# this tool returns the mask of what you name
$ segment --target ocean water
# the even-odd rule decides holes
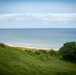
[[[0,42],[4,43],[5,44],[17,45],[22,46],[35,47],[42,48],[55,49],[59,49],[63,44],[63,43],[71,41],[76,41],[76,28],[43,28],[45,29],[39,28],[31,28],[33,29],[28,28],[26,29],[0,29]]]

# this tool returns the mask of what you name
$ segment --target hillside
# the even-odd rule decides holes
[[[57,59],[59,58],[54,57],[49,54],[49,51],[42,51],[44,50],[40,51],[41,50],[26,49],[26,47],[23,51],[21,48],[14,47],[4,46],[0,46],[0,75],[76,75],[76,64],[69,62],[68,62],[61,60]]]

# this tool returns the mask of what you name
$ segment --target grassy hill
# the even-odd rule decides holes
[[[49,51],[45,51],[41,50],[43,51],[39,50],[27,49],[22,50],[22,48],[12,47],[7,46],[3,45],[1,46],[0,47],[0,75],[76,75],[76,64],[70,62],[62,61],[64,60],[59,60],[59,59],[54,57],[49,54]]]

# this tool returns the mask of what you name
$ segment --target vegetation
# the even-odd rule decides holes
[[[61,47],[59,51],[60,55],[60,57],[61,59],[73,62],[76,62],[76,42],[68,42],[66,43]]]
[[[76,75],[76,64],[74,63],[68,62],[63,60],[59,60],[58,58],[59,54],[58,56],[59,51],[61,54],[61,49],[58,51],[51,50],[49,51],[44,50],[28,49],[24,48],[24,51],[23,48],[15,47],[10,47],[3,44],[4,45],[3,47],[1,42],[0,47],[0,75]]]
[[[4,47],[6,46],[2,43],[0,43],[0,47]]]
[[[49,52],[50,55],[53,56],[57,56],[57,51],[55,51],[51,49]]]

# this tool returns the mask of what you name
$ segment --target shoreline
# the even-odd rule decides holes
[[[38,49],[43,50],[50,50],[52,49],[56,51],[59,49],[47,48],[38,47],[32,46],[28,46],[18,45],[8,44],[4,44],[12,47],[17,47],[24,48],[35,49],[40,50]]]

